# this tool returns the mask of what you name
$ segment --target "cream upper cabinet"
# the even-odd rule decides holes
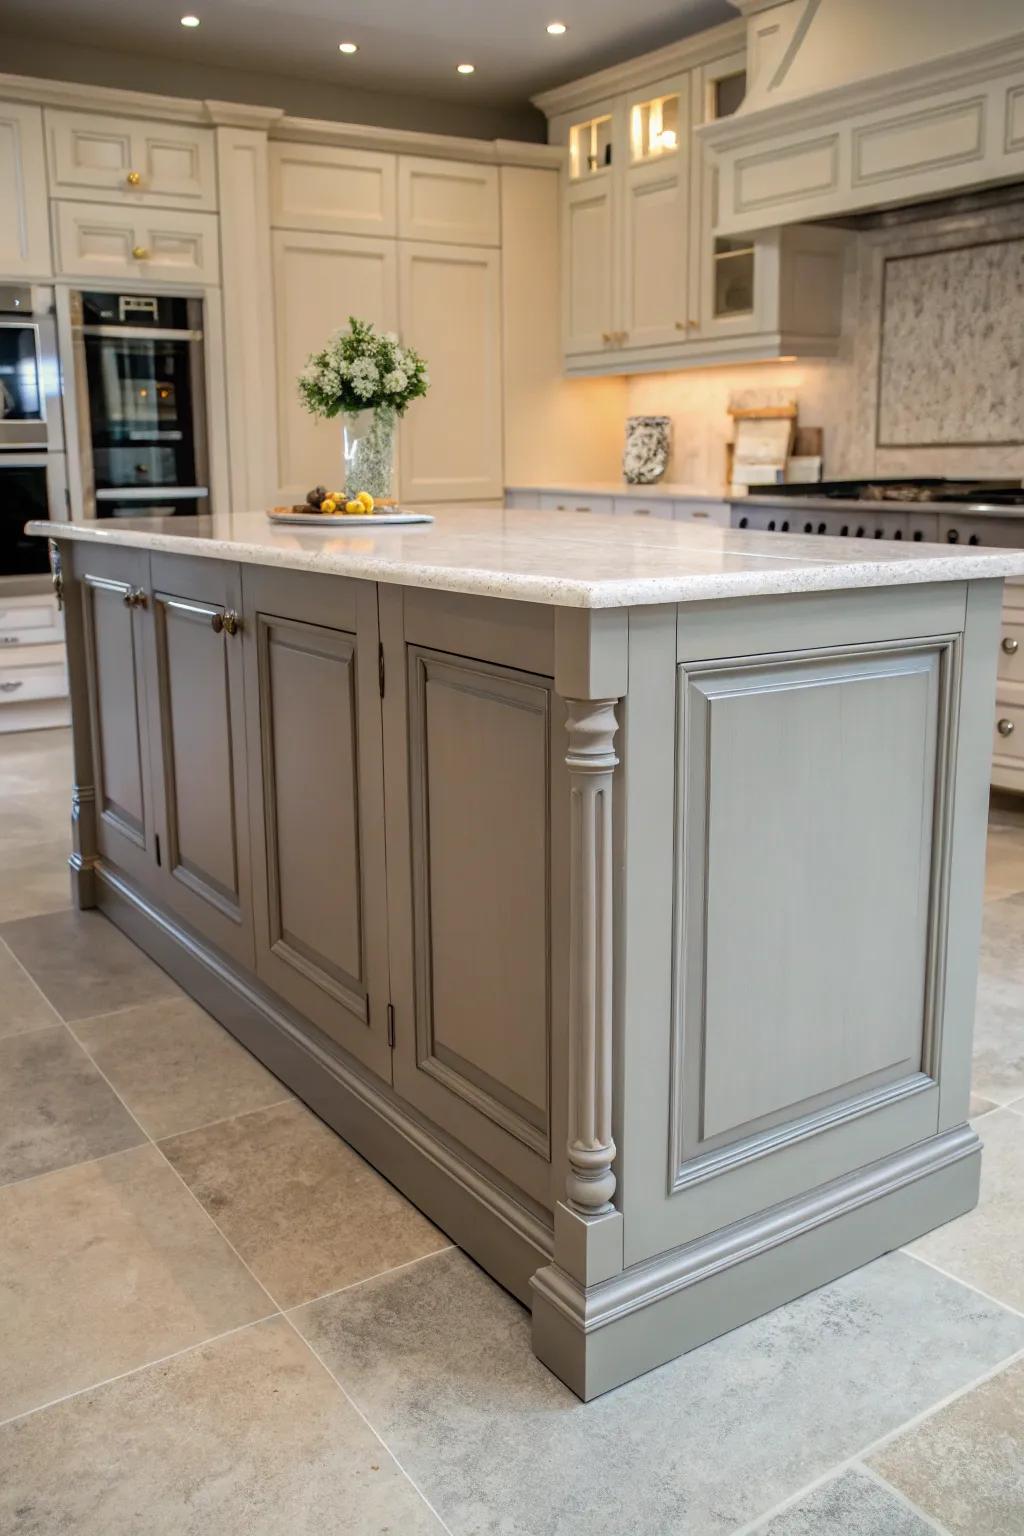
[[[111,202],[116,199],[141,206],[159,206],[211,210],[217,206],[213,131],[202,127],[49,109],[45,110],[50,193],[55,197]]]
[[[129,207],[94,203],[56,202],[54,208],[57,271],[60,276],[140,280],[150,283],[216,284],[220,283],[218,222],[216,214]]]
[[[270,144],[271,222],[277,228],[394,237],[397,229],[397,163],[393,154],[340,147],[276,142]]]
[[[40,108],[32,105],[0,102],[0,265],[0,273],[4,278],[45,277],[52,274],[47,207],[42,117]]]
[[[618,318],[619,251],[617,242],[618,212],[612,157],[620,108],[614,101],[597,103],[568,127],[569,155],[563,213],[563,338],[565,355],[592,353],[611,345]]]
[[[622,210],[620,308],[621,345],[629,347],[675,343],[687,330],[690,199],[689,165],[690,145],[690,77],[688,73],[656,84],[630,97],[626,104],[627,151],[624,164],[620,166]]]
[[[697,261],[697,293],[693,307],[695,313],[694,334],[702,338],[747,334],[767,324],[770,295],[765,285],[767,256],[754,236],[727,237],[715,234],[718,212],[718,174],[707,152],[697,147],[694,157],[694,196],[700,210]],[[746,88],[746,54],[742,50],[722,57],[695,71],[694,123],[699,124],[731,116],[741,104]]]
[[[401,338],[422,352],[428,360],[431,385],[426,397],[413,403],[400,428],[401,493],[404,502],[494,499],[502,496],[502,389],[500,255],[493,249],[399,242]]]
[[[322,348],[331,332],[346,325],[351,314],[371,322],[380,330],[398,330],[397,244],[393,240],[276,230],[273,234],[273,275],[275,299],[280,479],[283,494],[299,500],[313,484],[341,481],[342,476],[341,427],[338,420],[323,421],[313,417],[300,405],[295,381],[311,353]],[[426,402],[418,401],[415,409],[422,409]]]
[[[454,244],[499,246],[500,242],[500,210],[497,166],[413,156],[399,156],[398,161],[398,233],[402,238]]]

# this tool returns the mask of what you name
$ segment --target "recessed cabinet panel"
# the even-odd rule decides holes
[[[163,868],[166,899],[188,923],[234,959],[253,964],[248,835],[239,585],[237,568],[209,561],[154,560],[152,607],[155,677],[150,702],[151,738],[159,743],[154,769],[160,789],[160,812],[163,825]]]
[[[276,143],[270,144],[271,218],[273,226],[300,230],[392,236],[396,233],[396,161],[394,155],[329,146]]]
[[[116,198],[135,205],[204,209],[216,208],[216,183],[212,129],[50,109],[46,111],[51,196],[84,200],[111,200]]]
[[[400,302],[403,340],[418,349],[429,361],[431,383],[429,392],[403,419],[400,436],[402,498],[407,502],[494,499],[503,495],[502,459],[500,257],[494,250],[400,242]]]
[[[398,232],[401,238],[470,245],[499,245],[500,241],[500,220],[497,167],[408,156],[402,156],[398,163]]]
[[[655,164],[629,173],[625,222],[623,321],[627,345],[649,345],[676,341],[686,329],[687,282],[685,201],[686,181],[677,165],[670,168]]]
[[[215,284],[220,282],[217,215],[173,210],[135,209],[119,204],[60,202],[54,204],[58,271],[64,276],[130,279],[135,281]]]
[[[0,270],[6,279],[49,275],[52,271],[50,249],[41,110],[36,106],[18,103],[0,103],[0,210]]]
[[[300,500],[314,484],[336,482],[341,476],[340,422],[315,420],[300,404],[294,382],[311,353],[323,348],[332,330],[345,325],[350,314],[369,321],[381,330],[397,330],[398,317],[396,242],[365,237],[277,231],[273,235],[273,263],[276,318],[280,471],[283,494]],[[416,405],[429,406],[430,396]]]
[[[568,192],[565,212],[564,267],[564,347],[567,355],[598,351],[609,346],[615,325],[614,292],[615,270],[613,239],[613,208],[610,181],[606,178],[572,187]]]

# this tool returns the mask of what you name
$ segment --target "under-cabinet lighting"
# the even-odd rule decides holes
[[[191,14],[180,17],[180,23],[183,27],[190,28],[197,28],[200,24],[200,18]]]
[[[475,66],[471,63],[461,63],[457,65],[457,72],[464,75],[468,75],[475,72]]]
[[[343,42],[339,44],[339,51],[348,55],[355,54],[358,50],[358,45],[352,42]]]
[[[558,21],[553,21],[547,25],[546,31],[549,35],[558,36],[565,34],[568,29],[565,23]]]

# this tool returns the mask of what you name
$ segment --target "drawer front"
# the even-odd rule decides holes
[[[684,522],[707,523],[722,527],[730,527],[730,506],[724,502],[718,503],[678,501],[673,503],[675,520]]]
[[[37,665],[0,666],[0,707],[8,703],[20,703],[66,697],[68,691],[66,666],[62,658]]]
[[[44,644],[50,642],[59,642],[63,637],[63,619],[53,599],[30,599],[21,604],[9,603],[0,607],[0,649],[7,650],[19,646]]]
[[[612,497],[604,496],[590,497],[569,492],[545,493],[540,496],[539,503],[541,509],[547,511],[567,511],[598,514],[611,514],[614,510],[614,501]]]
[[[132,209],[120,205],[56,203],[57,271],[66,276],[125,278],[155,282],[215,284],[219,282],[218,220],[214,214]]]
[[[1016,609],[1006,611],[1000,634],[1000,645],[998,655],[998,676],[1000,680],[1018,684],[1024,684],[1024,610]]]
[[[270,144],[271,223],[276,227],[297,230],[394,236],[396,232],[396,161],[394,155],[339,147],[283,143]]]
[[[616,497],[614,501],[614,510],[617,515],[660,518],[669,520],[673,518],[674,503],[668,499],[653,497]]]
[[[46,113],[50,195],[90,201],[120,201],[133,206],[163,206],[193,209],[216,208],[216,179],[212,129],[48,109]]]
[[[996,761],[1024,767],[1024,691],[1011,699],[1004,695],[997,697],[993,735],[993,753]]]

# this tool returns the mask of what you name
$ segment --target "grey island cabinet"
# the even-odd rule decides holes
[[[256,512],[213,519],[31,525],[51,538],[66,611],[74,727],[73,880],[78,903],[101,908],[346,1139],[532,1310],[535,1352],[581,1396],[588,1399],[952,1218],[976,1202],[981,1146],[966,1122],[1002,578],[1024,574],[1024,553],[777,537],[660,521],[454,507],[426,526],[280,530]]]

